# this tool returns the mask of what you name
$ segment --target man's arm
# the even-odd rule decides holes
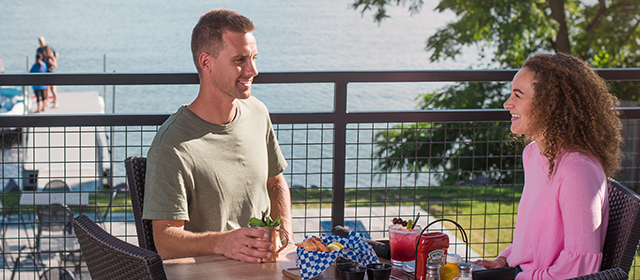
[[[276,219],[279,215],[281,219],[281,228],[287,231],[290,238],[293,238],[292,222],[291,199],[290,190],[283,174],[281,173],[273,177],[269,177],[267,180],[267,184],[268,194],[271,201],[271,220]]]
[[[252,228],[240,228],[235,230],[224,232],[217,232],[195,233],[184,230],[185,221],[171,220],[153,220],[153,228],[154,240],[157,251],[163,259],[167,259],[198,256],[216,254],[222,254],[229,258],[235,259],[246,262],[260,263],[261,259],[271,258],[271,252],[257,250],[260,249],[271,250],[273,246],[271,243],[257,239],[259,238],[265,240],[268,234],[260,230]]]

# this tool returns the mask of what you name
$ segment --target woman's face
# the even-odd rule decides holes
[[[511,92],[509,98],[504,104],[504,108],[510,111],[512,124],[511,125],[511,132],[515,134],[532,134],[531,125],[530,112],[533,105],[533,101],[535,93],[533,88],[534,76],[533,72],[526,68],[523,68],[517,72],[513,79],[511,87]]]

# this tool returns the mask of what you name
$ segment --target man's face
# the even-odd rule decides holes
[[[44,38],[45,37],[40,37],[39,39],[39,43],[41,47],[42,47],[46,46],[46,42]]]
[[[251,87],[253,79],[258,73],[255,62],[257,54],[257,45],[256,40],[252,33],[240,33],[225,31],[222,36],[223,42],[223,48],[217,58],[213,58],[211,63],[214,88],[223,94],[232,98],[243,99],[249,98],[251,94]]]

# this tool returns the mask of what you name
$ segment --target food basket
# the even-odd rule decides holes
[[[315,251],[308,251],[301,247],[297,247],[296,252],[296,264],[300,269],[301,278],[307,280],[317,276],[333,264],[337,257],[340,257],[354,261],[363,266],[373,263],[378,263],[379,260],[374,250],[370,244],[366,242],[365,238],[360,234],[352,230],[346,238],[335,235],[322,234],[318,237],[322,239],[324,244],[329,244],[335,242],[341,243],[345,249],[327,252]],[[312,236],[305,236],[307,238]]]

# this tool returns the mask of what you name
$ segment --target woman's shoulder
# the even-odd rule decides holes
[[[603,167],[597,159],[592,155],[576,151],[568,151],[564,150],[556,157],[556,164],[558,173],[565,175],[563,176],[582,177],[600,177],[605,178]]]

